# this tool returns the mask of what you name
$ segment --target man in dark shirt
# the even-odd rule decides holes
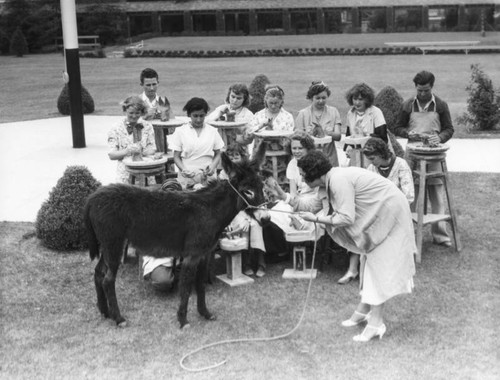
[[[420,71],[413,79],[417,95],[403,102],[397,122],[392,132],[397,136],[408,138],[408,144],[420,141],[422,135],[427,135],[429,144],[434,145],[448,141],[452,136],[454,132],[450,112],[447,103],[436,96],[432,92],[435,80],[434,76],[431,72],[425,71]],[[431,179],[428,181],[429,197],[433,214],[445,214],[444,193],[443,182],[439,179]],[[432,225],[433,242],[449,247],[451,246],[451,240],[446,229],[446,222],[440,222]],[[429,165],[429,171],[437,171],[441,170],[438,163]],[[406,156],[410,167],[414,168],[414,163],[409,158],[407,149]],[[416,188],[415,199],[418,199]]]

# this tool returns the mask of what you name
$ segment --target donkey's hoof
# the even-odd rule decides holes
[[[209,313],[205,314],[204,316],[206,320],[214,321],[218,318],[213,314]]]
[[[123,321],[119,323],[117,323],[117,326],[120,328],[125,328],[127,325],[127,321],[123,320],[125,321]]]
[[[182,330],[186,330],[190,329],[191,326],[190,325],[187,321],[185,324],[180,326],[181,331]]]

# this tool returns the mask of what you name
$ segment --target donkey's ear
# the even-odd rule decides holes
[[[251,165],[257,170],[259,169],[261,165],[264,161],[266,149],[266,143],[262,140],[255,153],[252,157],[251,161]]]
[[[221,163],[224,170],[228,175],[233,169],[234,164],[233,163],[229,158],[225,152],[222,152],[221,155]]]

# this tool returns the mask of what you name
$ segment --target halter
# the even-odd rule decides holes
[[[232,184],[230,180],[227,180],[230,186],[239,197],[243,200],[247,207],[246,206],[245,210],[250,209],[255,209],[268,210],[265,208],[261,206],[263,206],[269,203],[270,202],[264,202],[263,204],[256,206],[250,205],[248,201],[246,199]]]
[[[258,210],[262,210],[269,211],[269,209],[265,207],[268,204],[272,202],[265,202],[261,204],[256,206],[250,205],[248,201],[246,199],[232,184],[230,180],[227,180],[230,186],[235,192],[245,203],[247,207],[243,210],[251,209]],[[281,210],[272,210],[272,212],[276,212],[290,214],[298,214],[297,212]]]

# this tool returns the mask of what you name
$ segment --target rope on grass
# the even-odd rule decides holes
[[[313,277],[313,272],[311,269],[308,287],[305,300],[299,320],[295,326],[289,331],[283,334],[271,337],[253,338],[248,338],[232,339],[215,342],[207,345],[202,346],[184,355],[180,360],[180,366],[185,370],[191,372],[200,372],[216,368],[226,363],[226,359],[220,362],[205,367],[197,368],[190,368],[185,366],[184,363],[185,359],[194,354],[203,350],[220,345],[247,342],[266,342],[273,341],[285,338],[293,334],[299,327],[303,321],[307,305],[309,300]],[[314,265],[317,247],[317,239],[315,239],[311,267],[312,269]],[[315,236],[317,233],[317,225],[315,222]],[[297,214],[293,212],[281,211],[293,214]]]

